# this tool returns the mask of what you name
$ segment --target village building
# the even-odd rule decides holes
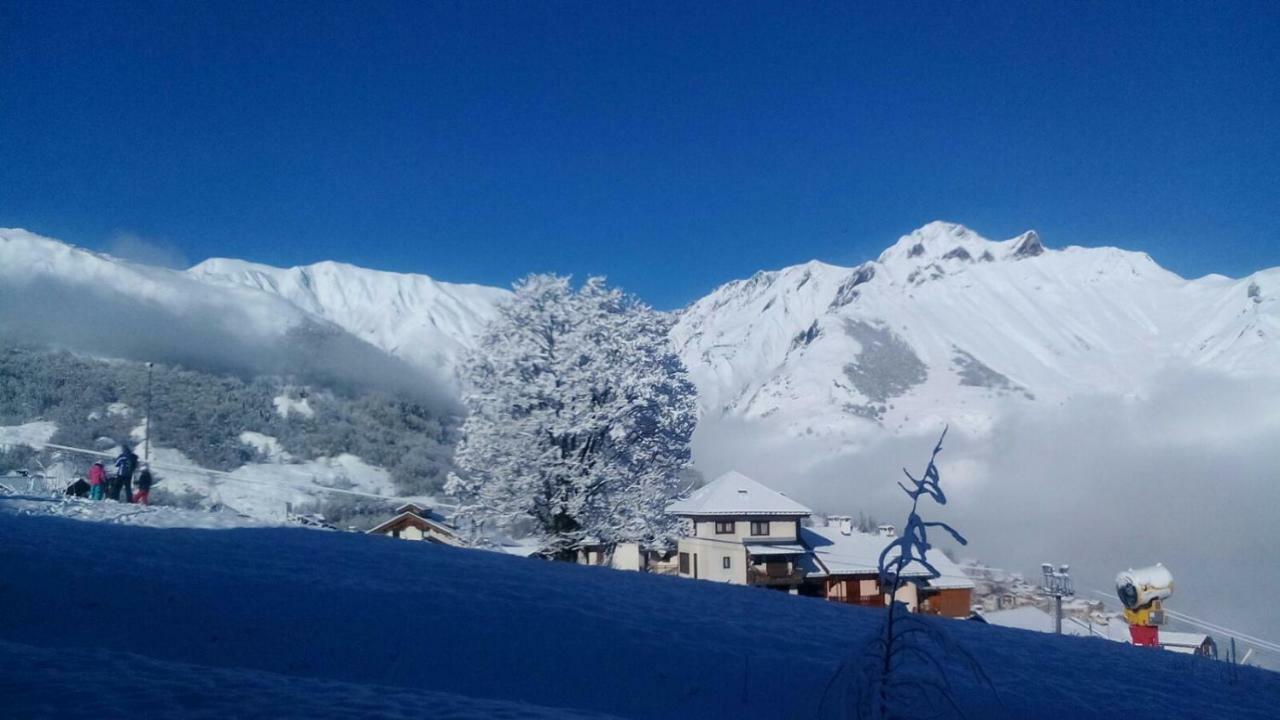
[[[688,536],[680,539],[677,554],[677,571],[680,576],[744,585],[760,586],[797,593],[807,571],[814,570],[813,555],[800,541],[801,521],[811,515],[810,509],[738,472],[730,470],[689,496],[668,506],[668,511],[688,522]]]
[[[447,545],[456,546],[461,544],[452,526],[447,523],[444,518],[427,507],[414,503],[408,503],[397,508],[395,516],[366,532],[372,535],[383,535],[404,540],[424,541]]]
[[[893,526],[882,524],[874,535],[854,530],[850,516],[831,516],[824,527],[805,526],[811,515],[810,509],[738,472],[731,470],[689,496],[668,506],[668,511],[686,520],[688,536],[678,541],[677,574],[684,577],[771,588],[852,604],[886,607],[889,592],[879,584],[879,557],[896,536]],[[939,550],[930,550],[926,558],[942,576],[928,579],[920,588],[909,582],[898,589],[896,598],[915,612],[961,618],[970,616],[974,582]],[[931,574],[920,564],[906,568],[904,575],[925,578]]]
[[[801,593],[849,604],[883,607],[887,605],[891,589],[880,586],[879,563],[881,555],[896,536],[895,528],[887,525],[880,526],[875,534],[859,532],[847,516],[835,516],[823,527],[805,527],[801,529],[801,541],[812,552],[817,569],[807,575]],[[971,614],[973,581],[940,550],[930,549],[925,558],[939,572],[939,577],[930,577],[931,573],[917,562],[903,569],[902,577],[924,579],[923,587],[913,583],[903,583],[895,597],[912,611],[954,618],[965,618]]]
[[[1215,640],[1208,635],[1200,633],[1194,633],[1167,631],[1162,628],[1158,634],[1158,643],[1161,648],[1168,651],[1218,659],[1218,649]]]

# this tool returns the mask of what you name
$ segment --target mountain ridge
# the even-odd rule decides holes
[[[970,432],[981,432],[1005,404],[1060,400],[1082,392],[1127,393],[1161,367],[1178,363],[1239,374],[1280,372],[1280,269],[1261,270],[1238,280],[1216,275],[1187,280],[1161,267],[1146,253],[1110,248],[1048,247],[1033,229],[1004,240],[991,240],[957,222],[934,221],[898,238],[874,259],[849,268],[814,260],[726,282],[676,314],[672,339],[699,390],[703,418],[780,419],[790,434],[904,432],[930,428],[940,416],[956,417]],[[349,333],[353,346],[368,345],[435,377],[447,395],[457,395],[457,366],[509,291],[485,286],[446,283],[424,275],[373,270],[331,261],[284,269],[230,258],[212,258],[183,271],[152,269],[20,230],[0,230],[0,252],[9,270],[0,280],[11,287],[42,276],[88,285],[113,285],[111,274],[125,271],[130,292],[163,305],[197,297],[203,305],[236,308],[231,321],[217,320],[232,331],[279,339],[299,325]]]

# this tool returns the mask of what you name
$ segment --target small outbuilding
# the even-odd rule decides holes
[[[396,515],[390,519],[367,531],[370,535],[384,535],[398,539],[424,541],[447,545],[456,546],[461,544],[453,527],[446,522],[443,517],[433,512],[427,507],[414,503],[408,503],[396,509]]]

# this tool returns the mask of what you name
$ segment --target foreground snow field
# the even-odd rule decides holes
[[[753,589],[547,562],[376,537],[288,528],[157,528],[30,513],[22,500],[0,497],[0,702],[7,717],[471,717],[794,718],[841,717],[840,692],[823,693],[836,668],[877,630],[881,612]],[[956,673],[956,694],[969,717],[1273,718],[1280,703],[1280,674],[1083,638],[1061,637],[939,619],[960,645],[977,657],[995,685],[996,695]]]

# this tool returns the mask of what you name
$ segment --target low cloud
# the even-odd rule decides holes
[[[282,300],[256,291],[215,289],[171,271],[155,268],[124,268],[118,277],[78,282],[55,276],[32,275],[19,282],[0,284],[0,343],[56,347],[104,357],[162,362],[205,371],[251,377],[261,375],[289,376],[306,383],[356,392],[373,390],[413,399],[443,414],[460,412],[456,400],[442,382],[329,323],[305,316]]]
[[[106,252],[115,257],[135,263],[172,269],[184,269],[190,267],[191,263],[185,254],[177,245],[167,241],[145,238],[133,232],[121,231],[113,235],[108,242]]]
[[[1111,595],[1116,572],[1161,561],[1174,573],[1177,589],[1168,607],[1274,641],[1280,639],[1280,622],[1260,600],[1280,592],[1280,566],[1271,555],[1280,542],[1280,524],[1274,519],[1280,504],[1280,381],[1235,378],[1191,368],[1165,370],[1132,397],[1079,397],[1058,406],[1028,405],[1001,418],[988,437],[975,438],[951,431],[939,464],[950,501],[945,508],[927,508],[926,517],[953,523],[971,542],[958,553],[1034,577],[1041,562],[1070,563],[1082,596],[1094,588]],[[907,511],[906,499],[895,485],[904,465],[915,473],[926,463],[936,437],[884,438],[855,452],[838,453],[818,440],[787,440],[767,426],[724,422],[705,424],[696,439],[695,458],[709,477],[733,466],[791,494],[822,512],[865,512],[900,525]]]

